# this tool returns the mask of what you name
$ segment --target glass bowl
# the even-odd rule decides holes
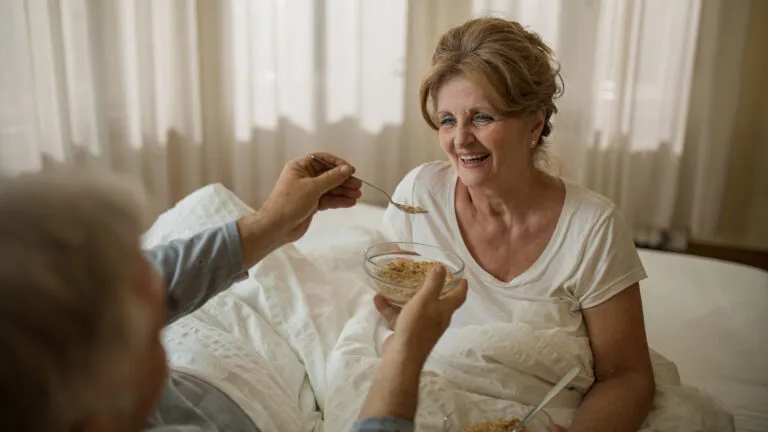
[[[500,429],[482,428],[477,427],[478,423],[489,422],[497,423],[515,418],[520,420],[533,408],[503,400],[493,399],[473,402],[461,406],[446,416],[443,422],[443,432],[463,432],[468,430],[474,432],[496,431]],[[549,432],[554,423],[548,414],[543,409],[524,425],[525,432]],[[476,429],[469,429],[475,424]],[[510,427],[506,430],[511,431],[514,427]]]
[[[421,287],[426,276],[424,263],[440,263],[447,269],[446,282],[442,290],[441,295],[445,294],[456,287],[463,276],[465,264],[463,260],[457,255],[437,247],[418,243],[406,242],[386,242],[373,245],[365,250],[363,254],[363,267],[368,276],[372,279],[374,290],[385,298],[394,306],[402,307],[410,300]]]

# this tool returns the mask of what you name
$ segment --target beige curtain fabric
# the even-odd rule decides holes
[[[403,170],[399,157],[410,163],[402,132],[406,104],[404,86],[408,5],[407,1],[287,0],[234,1],[78,0],[9,0],[0,2],[0,57],[5,66],[0,69],[0,171],[8,176],[58,165],[101,167],[127,173],[142,181],[154,198],[156,211],[162,210],[198,186],[220,181],[253,204],[263,199],[286,160],[316,150],[332,151],[353,161],[370,180],[392,188]]]
[[[768,2],[752,0],[750,7],[746,46],[739,78],[738,99],[735,124],[731,136],[727,170],[727,180],[724,186],[724,196],[719,210],[717,226],[707,239],[711,241],[768,250],[768,80],[768,50],[765,45],[768,40]]]
[[[99,167],[126,173],[143,182],[154,199],[155,211],[163,210],[196,187],[219,181],[254,205],[264,199],[285,160],[317,150],[336,152],[357,165],[361,176],[390,190],[416,164],[443,157],[432,132],[422,122],[417,103],[418,87],[439,34],[471,17],[491,14],[516,19],[541,34],[557,51],[567,85],[550,146],[561,162],[563,174],[617,201],[639,234],[672,228],[704,235],[716,233],[727,191],[730,147],[739,92],[728,88],[731,77],[739,76],[750,2],[717,0],[360,0],[175,0],[5,0],[0,3],[0,161],[0,174],[13,175],[61,166]],[[365,198],[381,204],[383,198],[368,190]]]

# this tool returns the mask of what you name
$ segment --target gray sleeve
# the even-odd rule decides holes
[[[233,284],[248,277],[244,268],[239,234],[235,221],[204,231],[188,239],[175,240],[165,245],[159,246],[146,251],[148,258],[152,262],[163,279],[167,294],[167,325],[181,317],[194,311],[210,299]]]
[[[412,432],[414,429],[414,425],[412,421],[390,417],[370,417],[357,422],[353,425],[352,432]]]

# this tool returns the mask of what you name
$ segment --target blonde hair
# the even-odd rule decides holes
[[[523,28],[519,23],[498,18],[477,18],[449,30],[440,38],[432,58],[432,63],[422,82],[420,90],[420,106],[422,115],[429,126],[437,131],[439,127],[428,107],[430,99],[434,108],[436,93],[447,80],[458,75],[464,75],[482,88],[495,110],[505,117],[518,117],[543,109],[545,114],[545,124],[536,146],[539,150],[544,144],[544,140],[552,131],[551,117],[558,111],[554,101],[562,94],[563,87],[558,65],[551,50],[538,35]]]
[[[29,431],[65,430],[88,415],[129,410],[135,396],[128,393],[137,344],[146,343],[146,333],[138,328],[146,319],[131,289],[140,265],[139,237],[144,224],[142,195],[115,178],[93,175],[57,173],[0,181],[0,332],[0,348],[4,365],[0,373],[0,392],[4,401],[0,409],[0,430]]]

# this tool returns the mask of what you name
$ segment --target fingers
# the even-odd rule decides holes
[[[319,152],[313,154],[308,157],[300,158],[297,162],[310,177],[313,177],[312,182],[319,193],[324,194],[333,189],[342,186],[346,186],[352,189],[361,189],[362,183],[355,179],[350,178],[355,169],[344,160],[328,153]]]
[[[382,316],[387,322],[390,328],[394,329],[400,310],[393,307],[389,303],[385,298],[377,294],[374,298],[374,304],[376,308]]]
[[[362,197],[362,190],[358,189],[349,188],[342,185],[342,186],[335,188],[328,192],[328,194],[338,196],[344,196],[349,198],[358,199]]]
[[[302,158],[295,161],[308,176],[313,189],[322,196],[326,194],[350,198],[356,200],[362,197],[362,182],[358,179],[352,177],[355,169],[344,160],[328,153],[317,152],[308,157]],[[347,200],[327,199],[320,206],[321,210],[336,208],[350,207],[356,203]]]
[[[466,300],[467,295],[468,291],[468,285],[466,280],[462,279],[459,283],[457,287],[452,290],[442,297],[441,304],[445,306],[446,310],[452,315],[457,309],[463,305]]]
[[[421,289],[416,294],[412,300],[420,299],[427,300],[435,300],[439,299],[441,291],[445,284],[446,270],[443,265],[439,265],[430,271]]]
[[[359,190],[361,189],[363,184],[362,183],[359,179],[355,178],[350,178],[342,184],[342,187],[350,189]]]
[[[315,172],[323,172],[327,171],[331,167],[326,164],[333,166],[351,165],[347,161],[329,153],[321,152],[316,152],[311,154],[315,158],[320,159],[323,162],[313,161],[311,157],[309,158],[311,165],[315,168]],[[324,165],[322,162],[326,163]]]
[[[318,203],[318,209],[322,211],[331,209],[346,208],[353,207],[357,203],[357,199],[341,196],[327,195],[323,195],[320,199]]]
[[[317,175],[313,180],[316,188],[320,193],[324,194],[335,188],[339,187],[350,178],[354,171],[352,167],[348,165],[341,165]]]

